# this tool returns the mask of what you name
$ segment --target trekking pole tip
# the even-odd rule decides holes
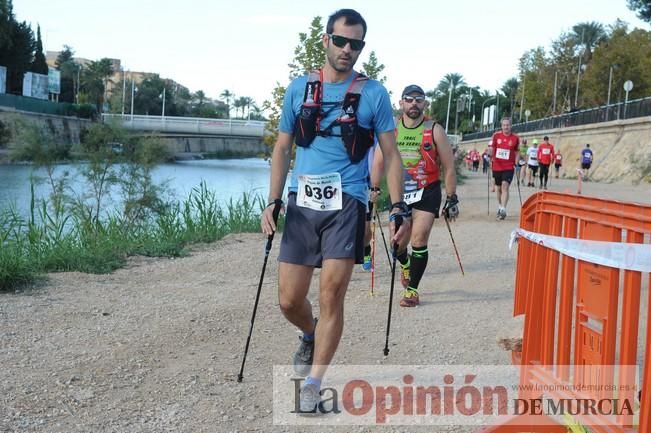
[[[384,356],[387,357],[389,353],[389,349],[388,348],[384,348],[383,351]]]
[[[239,383],[241,383],[243,378],[244,377],[240,374],[238,374],[237,381]]]

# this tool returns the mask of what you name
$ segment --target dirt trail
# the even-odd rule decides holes
[[[340,428],[276,426],[272,423],[271,376],[273,364],[288,364],[297,344],[297,332],[281,317],[276,298],[277,241],[271,253],[243,384],[235,382],[263,257],[264,240],[261,234],[241,234],[195,250],[182,260],[132,258],[128,267],[105,276],[73,273],[50,274],[45,285],[25,293],[0,295],[0,432],[140,432],[423,431],[472,431],[467,427],[382,427],[345,426]],[[509,235],[518,223],[518,191],[513,185],[507,220],[495,221],[495,197],[491,196],[490,217],[486,209],[486,177],[472,173],[459,189],[462,217],[452,226],[467,276],[461,277],[445,226],[438,220],[429,243],[431,262],[421,285],[421,307],[407,310],[394,305],[390,360],[391,364],[507,364],[510,356],[498,348],[494,339],[511,315],[515,254],[507,249]],[[334,362],[340,364],[374,364],[382,362],[388,290],[389,272],[384,251],[379,248],[375,298],[369,296],[369,274],[356,267],[347,296],[345,332]],[[646,202],[651,201],[648,186],[586,183],[583,194]],[[551,190],[575,191],[576,182],[552,179]],[[535,190],[522,187],[523,201]],[[316,300],[316,283],[309,298]]]

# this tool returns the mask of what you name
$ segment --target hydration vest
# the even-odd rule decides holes
[[[323,70],[310,71],[306,85],[303,102],[299,115],[296,120],[294,130],[295,141],[297,146],[308,147],[318,135],[324,137],[341,137],[351,162],[357,163],[364,159],[368,149],[374,144],[374,130],[362,127],[358,123],[357,112],[359,105],[362,90],[369,78],[361,74],[356,74],[347,90],[342,103],[341,115],[326,127],[322,128],[321,121],[323,113],[322,107],[323,81]],[[337,124],[340,128],[340,134],[334,134],[333,129]]]
[[[438,153],[436,149],[436,145],[433,138],[433,129],[436,123],[430,119],[426,119],[423,123],[423,133],[419,150],[421,158],[414,166],[409,167],[405,166],[405,170],[416,184],[419,189],[439,180],[440,176],[439,162]],[[396,120],[396,126],[395,131],[397,136],[400,123],[403,118],[399,117]]]

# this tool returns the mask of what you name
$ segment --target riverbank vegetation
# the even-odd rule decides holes
[[[12,156],[30,160],[46,175],[32,180],[28,217],[21,216],[14,207],[0,211],[0,291],[14,290],[34,283],[46,272],[70,271],[105,273],[124,266],[128,257],[134,255],[174,257],[185,255],[188,244],[216,241],[229,233],[259,231],[259,215],[264,205],[262,197],[245,194],[238,200],[231,199],[223,206],[205,182],[196,186],[188,196],[179,200],[171,196],[165,185],[156,184],[152,181],[151,170],[167,157],[163,147],[155,137],[140,138],[126,135],[124,131],[112,125],[96,124],[89,129],[79,148],[63,147],[49,141],[36,130],[26,130],[22,141],[24,145]],[[80,164],[75,182],[83,181],[84,189],[73,191],[70,187],[70,170],[55,163],[71,152],[83,155],[84,163]],[[35,192],[37,183],[47,184],[47,197],[37,196]]]

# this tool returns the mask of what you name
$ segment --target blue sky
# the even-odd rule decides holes
[[[324,25],[328,15],[340,8],[353,8],[362,13],[368,24],[367,44],[358,65],[374,50],[380,62],[385,64],[386,85],[396,99],[404,86],[413,82],[431,90],[447,72],[462,73],[468,84],[494,90],[517,73],[518,60],[526,50],[540,46],[549,47],[552,40],[578,22],[593,21],[610,24],[620,17],[632,27],[650,28],[626,8],[626,0],[507,0],[492,2],[475,0],[437,1],[361,1],[335,2],[243,0],[239,1],[207,0],[115,0],[104,2],[93,0],[14,0],[14,11],[18,19],[41,25],[45,50],[60,50],[64,44],[72,45],[77,56],[93,59],[104,57],[120,58],[125,69],[159,73],[162,77],[174,79],[194,91],[202,89],[209,97],[217,97],[225,88],[240,96],[252,96],[259,105],[268,98],[276,82],[287,84],[289,64],[300,33],[307,31],[313,17],[322,16]]]

